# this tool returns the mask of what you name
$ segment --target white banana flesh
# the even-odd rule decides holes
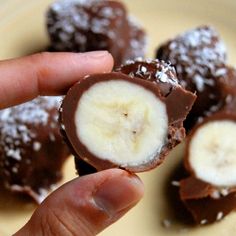
[[[209,122],[199,128],[194,134],[189,145],[189,161],[190,167],[195,173],[196,177],[204,181],[216,186],[221,187],[227,187],[236,186],[236,122],[228,120],[219,120],[215,121]]]
[[[110,161],[117,164],[122,167],[129,166],[136,166],[150,161],[158,155],[166,141],[168,126],[168,118],[165,104],[153,93],[142,86],[123,80],[110,80],[112,81],[100,82],[95,84],[88,89],[80,98],[75,116],[76,131],[78,136],[83,144],[93,154],[101,159]]]

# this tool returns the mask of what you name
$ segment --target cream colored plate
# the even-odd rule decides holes
[[[149,55],[151,58],[154,54],[154,50],[158,44],[172,36],[185,30],[203,24],[211,24],[215,26],[221,34],[228,47],[230,63],[236,65],[236,48],[235,44],[236,34],[235,28],[236,24],[236,4],[235,0],[205,0],[193,1],[185,0],[173,1],[149,0],[125,0],[130,11],[134,15],[144,24],[146,29],[150,36]],[[183,235],[202,236],[206,235],[223,236],[235,235],[236,229],[236,214],[232,213],[222,221],[216,224],[205,227],[187,228],[183,225],[175,223],[170,214],[170,205],[167,200],[164,189],[167,178],[180,159],[182,152],[181,147],[178,147],[160,167],[155,170],[140,175],[144,182],[146,187],[145,197],[138,206],[129,213],[121,220],[99,235],[104,236],[155,236],[167,236]],[[38,1],[32,0],[0,0],[0,59],[12,58],[39,51],[47,45],[48,41],[44,25],[44,13],[51,0],[42,0]],[[35,207],[33,204],[16,198],[5,191],[0,191],[0,236],[10,235],[22,226],[30,217]],[[65,167],[65,181],[75,177],[72,157]],[[173,223],[169,229],[163,228],[161,222],[165,219],[172,220]]]

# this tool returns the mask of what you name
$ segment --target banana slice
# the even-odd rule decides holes
[[[218,187],[229,187],[236,186],[236,134],[236,119],[233,115],[225,114],[218,117],[217,115],[209,119],[198,127],[192,135],[188,144],[187,168],[188,168],[193,172],[196,177],[206,182]]]
[[[60,114],[63,133],[73,152],[78,157],[94,167],[96,170],[100,170],[115,167],[123,168],[133,172],[139,172],[149,170],[160,164],[172,148],[182,141],[185,136],[185,132],[183,126],[183,122],[196,97],[191,93],[186,91],[176,83],[171,80],[165,80],[165,82],[151,82],[134,76],[130,76],[119,72],[113,72],[113,73],[93,75],[86,77],[72,87],[68,92],[62,104]],[[151,68],[152,76],[160,75],[156,72],[171,67],[162,62],[162,66],[158,66],[160,62],[154,61],[152,64],[144,62],[137,68],[146,68],[145,73],[148,69],[147,65]],[[166,70],[162,73],[169,75]],[[177,106],[177,102],[179,98],[179,102]],[[135,66],[135,63],[130,66]]]

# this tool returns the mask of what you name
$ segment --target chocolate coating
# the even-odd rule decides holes
[[[13,192],[19,192],[27,194],[33,198],[38,204],[45,198],[48,193],[62,177],[61,167],[69,154],[67,147],[64,143],[59,132],[58,117],[58,110],[60,103],[61,97],[38,97],[32,101],[10,108],[0,111],[0,177],[6,188]]]
[[[99,74],[86,77],[71,88],[68,92],[64,100],[60,110],[62,127],[64,130],[63,132],[73,148],[75,153],[82,159],[87,162],[98,170],[100,170],[119,166],[116,164],[106,160],[102,160],[92,154],[80,141],[76,133],[76,128],[74,120],[78,102],[85,91],[98,82],[101,82],[113,80],[124,80],[141,86],[152,92],[165,104],[168,117],[168,134],[159,155],[151,162],[144,163],[140,166],[128,166],[124,168],[133,172],[139,172],[149,170],[162,163],[164,158],[172,148],[182,141],[185,136],[185,131],[183,127],[183,121],[186,117],[196,97],[191,93],[183,89],[178,83],[172,72],[172,68],[168,68],[168,71],[163,71],[165,64],[158,61],[152,61],[151,63],[143,62],[143,66],[148,64],[151,68],[145,68],[151,73],[158,75],[158,72],[166,74],[171,73],[170,81],[161,82],[158,76],[156,77],[157,83],[155,84],[135,76],[126,75],[122,66],[119,70],[122,72],[116,72],[105,74]],[[139,62],[129,63],[128,67],[137,66]],[[176,109],[176,100],[178,99],[180,105]],[[131,68],[134,74],[137,72],[135,68]],[[161,86],[163,83],[170,84],[166,86]],[[168,95],[166,92],[166,87],[168,87]],[[166,76],[161,76],[161,78],[166,78]]]
[[[218,85],[217,80],[221,72],[220,68],[225,66],[226,60],[226,49],[217,32],[211,27],[207,26],[203,26],[192,30],[188,31],[165,43],[157,50],[157,58],[169,61],[175,66],[178,78],[183,87],[197,94],[197,99],[185,123],[185,125],[188,130],[192,128],[198,120],[199,117],[204,117],[219,104],[220,92],[218,89]]]
[[[180,195],[181,199],[184,203],[187,208],[191,213],[194,219],[197,224],[206,224],[213,223],[220,220],[228,214],[236,209],[236,193],[234,188],[226,193],[228,194],[223,194],[218,190],[209,184],[197,179],[194,177],[190,177],[180,181]],[[214,193],[217,193],[218,197],[214,197]]]
[[[125,7],[121,2],[102,0],[103,1],[91,0],[85,1],[81,0],[67,1],[69,0],[56,1],[51,5],[47,13],[47,27],[51,42],[51,50],[56,51],[65,51],[82,52],[98,50],[108,50],[113,56],[115,60],[115,64],[119,65],[126,60],[132,58],[139,56],[144,56],[146,41],[146,36],[144,31],[138,24],[127,16],[127,12]]]

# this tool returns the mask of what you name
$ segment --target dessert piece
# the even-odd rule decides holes
[[[226,61],[226,51],[223,43],[214,29],[207,26],[203,26],[182,34],[162,45],[157,52],[157,57],[171,62],[175,67],[180,84],[189,91],[196,92],[197,99],[185,122],[185,126],[188,130],[193,129],[188,137],[185,158],[185,167],[189,174],[189,177],[184,177],[180,182],[179,194],[181,199],[193,217],[196,223],[201,224],[205,224],[220,220],[226,215],[236,208],[236,177],[234,170],[236,163],[234,143],[236,142],[235,134],[236,130],[236,72],[235,68],[225,65]],[[199,124],[194,127],[197,122]]]
[[[133,75],[127,75],[122,71],[125,67],[120,69],[123,73],[117,72],[87,76],[72,87],[68,92],[63,101],[60,111],[60,119],[63,132],[75,154],[98,170],[114,167],[119,167],[134,172],[139,172],[149,170],[162,163],[164,158],[172,148],[182,141],[185,136],[185,131],[183,127],[183,121],[188,113],[196,97],[190,92],[186,91],[178,84],[173,68],[163,62],[156,61],[147,62],[133,62],[126,66],[130,67],[133,66]],[[135,76],[136,71],[135,66],[145,68],[145,72],[155,77],[156,83],[150,82]],[[178,106],[175,105],[178,100]]]
[[[33,198],[39,204],[55,186],[55,185],[62,177],[61,169],[64,162],[69,154],[67,147],[63,142],[59,131],[58,118],[58,109],[60,105],[61,97],[39,97],[26,103],[0,111],[0,178],[6,188],[13,192],[18,192],[27,194]]]
[[[190,174],[190,177],[181,181],[180,188],[180,197],[193,216],[196,222],[202,224],[211,223],[221,219],[236,208],[236,177],[235,173],[236,163],[236,148],[235,146],[236,138],[235,134],[236,130],[236,106],[234,106],[234,110],[229,109],[228,105],[222,111],[207,118],[200,124],[194,128],[187,141],[187,144],[185,160],[185,166]]]
[[[185,123],[186,129],[191,129],[198,120],[199,117],[203,117],[211,110],[215,109],[219,102],[220,96],[217,85],[217,79],[223,71],[221,68],[226,64],[226,50],[224,44],[219,37],[218,33],[211,27],[207,26],[202,26],[184,33],[162,45],[157,52],[157,58],[169,61],[175,66],[178,78],[183,87],[197,94],[197,99]]]
[[[66,51],[83,52],[97,50],[108,50],[113,56],[115,60],[115,64],[119,65],[126,60],[138,56],[144,56],[144,52],[146,41],[145,31],[131,19],[127,16],[127,12],[125,6],[121,2],[104,0],[99,1],[95,0],[90,0],[86,1],[82,0],[60,0],[51,5],[47,13],[47,27],[51,42],[51,50],[58,51]]]
[[[57,51],[76,51],[81,52],[107,49],[116,59],[116,61],[120,62],[122,58],[129,39],[128,34],[129,29],[126,10],[122,3],[111,1],[101,1],[91,0],[87,1],[79,0],[66,1],[58,1],[52,4],[47,14],[47,26],[52,46]]]

